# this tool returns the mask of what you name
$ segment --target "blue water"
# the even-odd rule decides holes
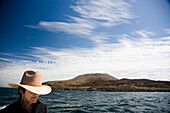
[[[114,112],[123,113],[170,113],[170,93],[168,92],[91,92],[71,91],[53,91],[48,95],[43,95],[39,97],[39,100],[47,105],[48,109],[48,113],[63,113],[61,112],[70,113],[110,113]],[[18,97],[16,89],[6,88],[0,88],[0,109],[15,101],[17,101]]]

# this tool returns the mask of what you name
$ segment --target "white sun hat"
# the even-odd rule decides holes
[[[42,85],[41,73],[39,72],[37,72],[30,70],[26,71],[25,71],[21,80],[20,84],[13,83],[9,83],[8,85],[13,88],[18,88],[20,86],[28,90],[33,93],[38,94],[44,95],[48,94],[52,91],[51,87],[46,85]]]

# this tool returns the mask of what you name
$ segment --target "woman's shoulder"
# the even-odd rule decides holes
[[[5,108],[0,111],[0,113],[27,113],[27,111],[23,110],[19,102],[17,101],[15,102],[13,102],[13,103],[9,105]]]
[[[36,109],[35,110],[36,112],[34,113],[47,113],[47,109],[46,105],[42,103],[38,100],[36,104]]]
[[[46,105],[40,101],[38,100],[37,99],[36,106],[45,107],[46,107]]]
[[[6,108],[14,108],[19,107],[19,102],[17,100],[16,102],[12,102],[14,103],[8,105]]]
[[[10,104],[0,111],[8,111],[13,109],[17,107],[18,106],[18,102],[13,102],[15,103]]]

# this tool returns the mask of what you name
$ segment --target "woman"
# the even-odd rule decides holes
[[[10,83],[8,85],[14,88],[18,88],[18,93],[20,97],[19,97],[18,101],[13,103],[9,105],[5,108],[0,111],[0,113],[47,113],[47,109],[45,105],[38,100],[38,98],[40,94],[42,95],[49,94],[51,91],[51,87],[44,85],[42,85],[41,75],[40,72],[37,72],[30,70],[26,71],[25,71],[21,80],[20,84]]]

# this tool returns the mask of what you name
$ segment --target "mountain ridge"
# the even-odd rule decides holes
[[[163,91],[170,92],[170,81],[157,81],[146,79],[127,79],[129,78],[118,79],[115,77],[106,73],[92,73],[88,74],[85,74],[79,75],[74,78],[69,80],[57,81],[49,81],[42,84],[47,85],[48,85],[52,87],[55,90],[69,90],[88,91],[110,91],[114,92],[123,91],[133,91],[135,92],[140,91],[138,92],[145,91]]]
[[[89,74],[85,74],[79,75],[76,77],[70,80],[71,81],[75,82],[79,82],[86,81],[86,82],[91,81],[100,80],[104,81],[113,80],[118,80],[118,79],[106,73],[91,73]]]

